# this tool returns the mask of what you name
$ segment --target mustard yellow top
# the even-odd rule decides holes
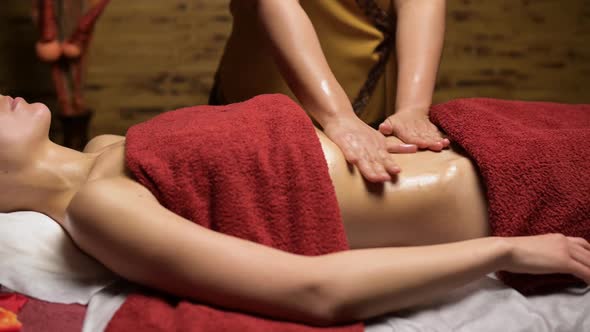
[[[355,0],[301,0],[300,3],[312,22],[317,33],[324,53],[334,75],[352,102],[357,96],[371,69],[378,59],[375,49],[384,38],[383,34],[375,27],[358,6]],[[243,14],[248,12],[239,8],[247,2],[239,0],[232,0],[230,7],[234,18],[233,29],[218,69],[216,98],[221,104],[242,101],[262,93],[284,93],[297,100],[286,84],[272,58],[272,54],[265,45],[255,16]],[[368,104],[360,116],[366,123],[376,123],[393,113],[395,104],[395,62],[391,54],[385,73],[378,83]],[[376,0],[377,4],[391,13],[391,0]]]

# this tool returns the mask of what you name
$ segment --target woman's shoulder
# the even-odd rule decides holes
[[[98,152],[103,149],[113,144],[118,143],[125,140],[125,136],[115,135],[98,135],[89,141],[84,148],[83,152],[89,153],[93,153]]]
[[[86,220],[90,222],[99,220],[119,220],[122,214],[139,209],[150,211],[159,206],[159,204],[155,197],[143,186],[129,177],[123,176],[115,176],[88,181],[87,183],[83,184],[72,198],[66,210],[69,219],[81,221]]]

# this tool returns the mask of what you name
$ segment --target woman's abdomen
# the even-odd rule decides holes
[[[452,150],[446,150],[439,152],[422,151],[414,154],[398,154],[392,155],[402,170],[395,180],[382,184],[373,184],[365,181],[356,168],[349,166],[337,146],[328,139],[321,131],[317,130],[327,162],[351,247],[356,248],[367,247],[417,245],[432,244],[463,240],[488,235],[487,210],[483,189],[473,164],[469,159]]]

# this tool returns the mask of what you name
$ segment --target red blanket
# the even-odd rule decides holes
[[[27,298],[19,294],[11,293],[0,293],[0,332],[16,332],[21,331],[22,326],[21,322],[17,319],[17,314],[27,301]]]
[[[263,95],[245,102],[224,106],[203,106],[181,109],[163,114],[128,131],[126,145],[126,163],[133,175],[156,196],[165,207],[194,222],[214,230],[291,252],[306,255],[317,255],[347,249],[347,244],[334,191],[320,144],[309,119],[301,108],[287,97],[279,95]],[[135,294],[130,296],[110,322],[107,331],[316,331],[362,331],[362,325],[320,329],[292,323],[283,322],[232,311],[209,307],[204,303],[165,299],[149,295]]]
[[[28,297],[15,293],[0,293],[0,307],[11,311],[18,314],[18,319],[22,324],[21,332],[33,332],[37,331],[52,332],[77,332],[81,331],[86,310],[86,307],[78,304],[60,304],[47,302]],[[12,329],[6,327],[10,324],[2,324],[2,317],[0,317],[0,332],[14,332],[19,331],[19,329]]]
[[[28,302],[28,298],[20,294],[16,293],[0,293],[0,307],[13,312],[18,313],[23,306]]]
[[[491,227],[494,235],[503,236],[531,235],[556,232],[571,236],[579,236],[590,240],[590,153],[588,147],[590,140],[590,105],[572,105],[549,103],[508,101],[480,98],[457,100],[434,106],[431,112],[431,120],[445,131],[453,141],[462,146],[477,164],[486,186]],[[580,280],[564,275],[541,276],[501,273],[500,277],[508,284],[525,293],[552,291],[567,286],[581,284]]]

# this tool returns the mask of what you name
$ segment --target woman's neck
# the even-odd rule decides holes
[[[61,223],[65,217],[65,212],[71,200],[78,191],[81,186],[86,182],[99,154],[92,154],[84,153],[60,146],[51,142],[31,167],[26,172],[30,179],[35,179],[28,188],[29,193],[27,201],[30,209],[43,213]]]

